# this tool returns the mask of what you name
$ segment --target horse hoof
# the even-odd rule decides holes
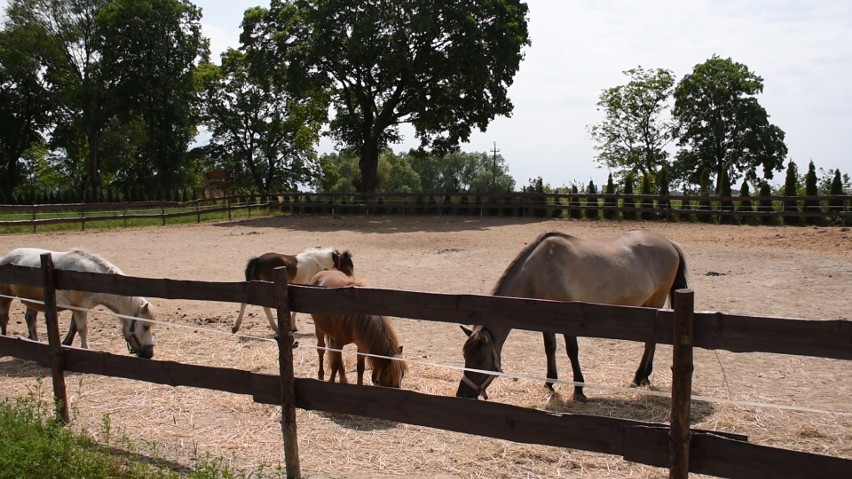
[[[545,386],[552,391],[554,391],[553,383],[549,382],[547,382],[546,381]]]
[[[234,334],[238,331],[237,328],[233,327],[231,328],[232,334]]]
[[[579,392],[580,393],[576,392],[573,395],[573,401],[577,402],[584,403],[588,402],[588,398],[583,393]]]

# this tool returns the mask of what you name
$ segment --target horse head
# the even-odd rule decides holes
[[[372,382],[374,384],[386,387],[400,388],[402,380],[407,372],[407,365],[401,356],[402,354],[403,346],[399,345],[397,349],[397,353],[390,359],[379,362],[380,361],[373,362]]]
[[[332,253],[332,258],[335,268],[350,277],[354,275],[354,265],[351,254],[348,250],[341,253],[335,249]]]
[[[151,305],[147,301],[143,301],[134,315],[134,319],[122,318],[122,331],[130,354],[133,354],[140,358],[149,359],[153,357],[154,340],[151,330],[152,325],[149,321],[156,320]]]
[[[481,396],[487,400],[486,389],[497,375],[485,373],[489,371],[502,372],[500,364],[500,353],[492,335],[487,328],[481,327],[473,330],[460,326],[468,337],[463,348],[463,353],[465,361],[465,368],[455,397],[477,399]]]

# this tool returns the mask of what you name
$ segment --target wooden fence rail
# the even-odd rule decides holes
[[[169,219],[193,217],[200,223],[202,215],[227,212],[229,219],[234,212],[245,210],[251,215],[252,210],[276,210],[294,214],[422,215],[564,217],[647,219],[662,219],[684,221],[712,221],[745,220],[802,223],[813,222],[846,224],[852,220],[852,195],[792,196],[725,196],[610,194],[500,193],[390,193],[360,194],[286,192],[227,196],[182,202],[168,201],[16,205],[0,205],[0,216],[18,215],[27,218],[15,219],[0,219],[0,227],[32,227],[34,232],[40,226],[79,223],[84,230],[87,222],[120,221],[125,227],[129,221],[158,219],[164,226]]]
[[[240,302],[278,308],[283,318],[289,310],[304,312],[369,312],[406,318],[509,326],[526,329],[640,341],[674,342],[673,311],[472,295],[454,295],[365,288],[325,289],[264,282],[227,283],[145,278],[56,270],[52,280],[56,288],[175,299]],[[411,391],[326,383],[310,379],[294,378],[292,392],[295,407],[351,414],[521,442],[573,448],[618,455],[630,461],[662,467],[670,467],[669,425],[601,417],[552,413],[503,404],[435,396]],[[761,351],[852,359],[852,324],[846,320],[817,321],[725,315],[720,313],[695,313],[695,346],[745,351]],[[197,387],[250,395],[260,403],[281,404],[288,388],[282,386],[282,376],[263,375],[241,370],[149,360],[65,347],[61,351],[64,370],[126,378],[168,385]],[[743,436],[690,429],[688,471],[725,477],[773,477],[852,477],[852,460],[751,444]],[[50,345],[0,336],[0,353],[50,365]],[[43,285],[46,279],[40,268],[1,266],[0,283]],[[288,477],[299,477],[298,461],[292,470],[288,459]]]

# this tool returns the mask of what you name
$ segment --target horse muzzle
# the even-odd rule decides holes
[[[478,400],[480,396],[487,400],[487,396],[485,395],[483,390],[479,387],[474,387],[473,383],[466,377],[468,376],[463,376],[456,393],[456,397],[459,398]]]
[[[151,359],[154,354],[154,346],[150,345],[135,347],[128,342],[128,352],[140,358],[145,359]]]

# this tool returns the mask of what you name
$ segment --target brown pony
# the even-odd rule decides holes
[[[365,357],[362,353],[368,354],[367,359],[372,370],[372,383],[383,386],[399,388],[408,366],[400,357],[402,349],[389,317],[366,314],[353,314],[333,316],[318,314],[311,314],[315,324],[319,358],[318,379],[324,380],[323,358],[325,345],[338,351],[329,351],[329,365],[330,373],[329,382],[333,382],[339,373],[340,383],[347,383],[341,350],[345,344],[355,343],[357,347],[357,384],[362,386],[365,367]],[[364,286],[363,282],[354,279],[339,271],[321,271],[315,275],[310,284],[316,286],[336,288],[351,286]]]
[[[661,308],[676,289],[687,288],[686,264],[682,250],[670,240],[652,232],[637,230],[616,238],[599,240],[585,240],[557,232],[545,233],[525,247],[505,271],[493,291],[493,295],[642,307]],[[455,396],[469,398],[486,397],[485,390],[495,376],[481,371],[500,371],[500,358],[502,347],[512,328],[490,326],[475,326],[473,330],[462,327],[468,337],[463,348],[465,370]],[[648,342],[633,381],[634,385],[649,385],[656,343]],[[556,342],[554,333],[543,333],[547,365],[547,387],[551,388],[557,377],[555,356]],[[584,381],[579,362],[577,337],[565,334],[564,338],[575,382],[582,384]],[[585,401],[582,385],[575,385],[574,400]]]
[[[340,252],[336,249],[315,247],[307,249],[294,256],[271,252],[249,259],[246,265],[245,272],[246,281],[274,281],[273,274],[275,269],[282,266],[286,267],[289,284],[307,284],[316,273],[325,270],[336,269],[348,276],[354,275],[354,265],[349,251]],[[236,333],[240,327],[247,304],[242,303],[239,314],[232,328],[232,333]],[[278,329],[276,320],[274,319],[270,307],[263,308],[271,328],[277,333]],[[291,312],[291,330],[296,331],[296,312]]]

